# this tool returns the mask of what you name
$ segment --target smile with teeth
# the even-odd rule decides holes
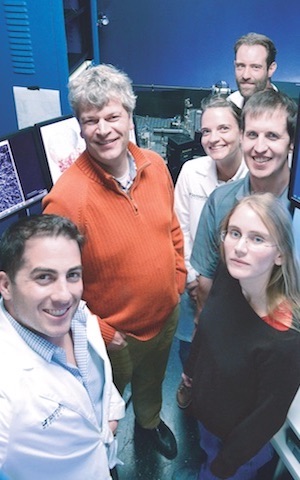
[[[65,315],[69,309],[69,306],[68,308],[58,309],[45,309],[45,312],[53,316],[58,317]]]
[[[100,145],[104,145],[102,146],[108,145],[114,142],[116,139],[112,139],[110,140],[102,141],[98,141],[99,146]]]
[[[257,163],[261,164],[266,163],[270,161],[270,158],[260,157],[253,157],[253,160]]]
[[[225,147],[225,145],[211,145],[210,148],[212,150],[216,150],[221,149]]]

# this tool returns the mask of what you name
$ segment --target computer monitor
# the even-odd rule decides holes
[[[298,109],[298,113],[296,131],[294,146],[293,156],[291,168],[291,177],[288,196],[293,206],[300,209],[300,99],[299,97]]]
[[[80,128],[77,119],[71,115],[67,115],[43,122],[39,123],[35,125],[36,130],[41,142],[44,157],[45,157],[49,171],[52,186],[64,171],[71,165],[86,148],[85,143],[80,134]]]
[[[40,201],[48,192],[48,183],[41,158],[34,127],[19,130],[0,139],[0,220],[14,214],[25,210],[35,203]]]

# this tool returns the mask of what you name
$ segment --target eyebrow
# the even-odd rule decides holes
[[[286,133],[288,132],[284,132],[283,134],[275,130],[270,130],[262,132],[260,132],[260,129],[253,128],[249,128],[244,130],[245,133],[263,133],[265,135],[274,134],[280,137],[284,136],[282,135]]]
[[[263,67],[263,64],[257,63],[250,63],[249,65],[252,67]],[[246,63],[242,61],[239,61],[235,60],[235,65],[237,66],[241,65],[246,66]]]
[[[255,230],[251,230],[246,233],[248,234],[253,234],[266,237],[266,236],[271,237],[271,235],[267,232],[263,232]],[[227,229],[227,230],[232,229],[240,230],[241,232],[241,228],[237,226],[228,224]]]
[[[43,267],[36,267],[31,271],[31,275],[34,275],[40,273],[50,273],[54,274],[57,273],[57,270],[49,268]],[[68,269],[67,273],[69,273],[75,270],[79,270],[82,271],[83,269],[82,265],[77,265],[79,266],[70,267],[72,268]]]

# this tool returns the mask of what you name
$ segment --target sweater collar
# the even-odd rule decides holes
[[[76,161],[77,166],[90,178],[95,181],[111,186],[116,184],[114,177],[103,169],[94,159],[86,149]],[[133,157],[136,167],[136,172],[138,177],[142,170],[151,164],[151,161],[147,157],[143,151],[133,143],[129,142],[128,147],[129,154]]]
[[[95,182],[108,186],[111,188],[118,188],[114,177],[103,169],[89,153],[86,149],[76,161],[77,167],[88,177]],[[128,147],[129,154],[133,157],[136,167],[136,178],[140,176],[140,172],[150,165],[151,165],[151,160],[149,160],[142,149],[138,147],[133,143],[129,142]]]

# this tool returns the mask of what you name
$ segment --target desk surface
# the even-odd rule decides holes
[[[294,480],[300,480],[300,464],[290,449],[287,443],[287,432],[290,427],[295,432],[300,440],[300,389],[299,389],[290,408],[285,424],[283,426],[272,439],[272,444],[279,456],[281,460],[285,465],[291,474]]]
[[[299,389],[290,408],[287,418],[287,422],[291,427],[297,435],[300,440],[300,389]]]

